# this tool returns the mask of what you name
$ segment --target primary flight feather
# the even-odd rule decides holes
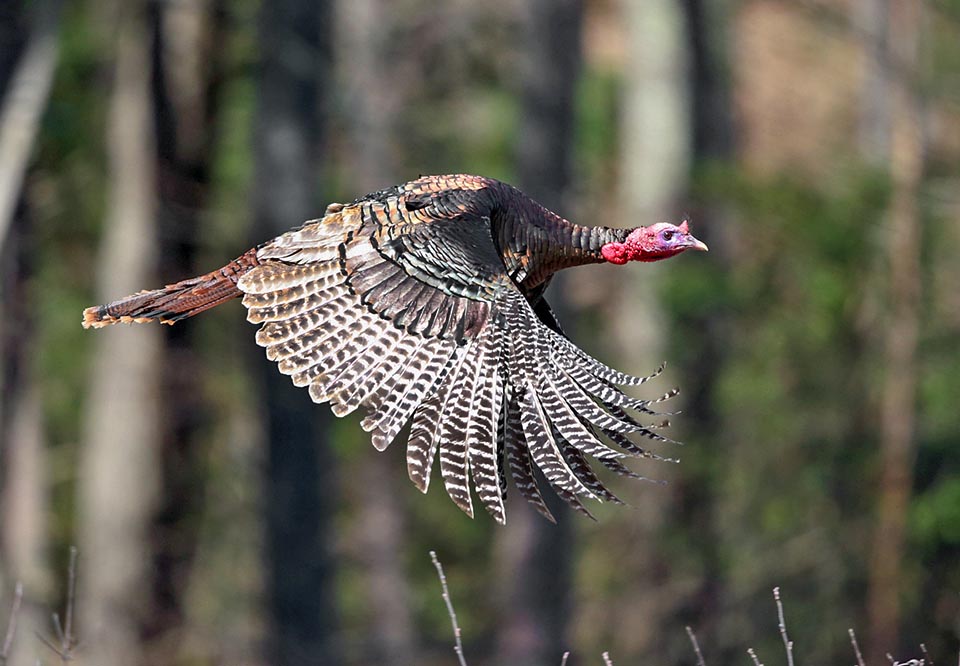
[[[579,497],[617,501],[592,470],[589,458],[621,475],[636,476],[620,461],[627,456],[653,457],[627,435],[665,440],[631,413],[654,414],[653,401],[629,397],[617,385],[639,385],[651,378],[623,374],[590,357],[564,336],[542,294],[555,271],[582,264],[661,260],[689,249],[707,250],[686,226],[663,223],[629,229],[578,226],[556,215],[508,184],[477,175],[427,176],[362,197],[350,204],[331,204],[324,215],[247,252],[217,271],[83,311],[83,327],[99,327],[120,322],[175,322],[242,295],[248,321],[262,325],[255,338],[272,361],[317,403],[328,402],[339,417],[362,407],[367,414],[361,423],[377,449],[384,450],[410,422],[406,461],[411,481],[425,493],[437,458],[446,492],[471,517],[473,491],[496,521],[505,522],[506,464],[520,493],[550,520],[533,471],[538,468],[555,491],[577,510],[587,513]]]

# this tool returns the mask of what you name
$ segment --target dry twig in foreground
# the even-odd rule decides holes
[[[22,583],[18,582],[16,585],[13,603],[8,621],[8,625],[2,647],[0,647],[0,663],[6,664],[12,646],[16,631],[17,621],[22,601],[23,593]]]
[[[454,608],[450,596],[444,572],[441,564],[436,555],[435,551],[430,551],[431,560],[436,568],[441,585],[442,593],[442,597],[446,605],[453,629],[455,640],[455,651],[457,655],[460,666],[467,666],[462,645],[461,630],[458,624]]]
[[[778,624],[780,633],[785,647],[788,666],[794,666],[793,649],[793,642],[789,640],[786,627],[783,607],[780,596],[780,587],[775,587],[773,591],[778,613]]]
[[[851,644],[854,650],[857,661],[857,666],[865,666],[865,663],[853,629],[851,627],[848,632],[851,642]]]
[[[705,662],[697,639],[691,627],[687,625],[685,628],[692,645],[697,658],[697,666],[705,666]]]
[[[68,587],[64,622],[62,622],[58,613],[53,613],[52,620],[59,646],[43,636],[38,634],[39,639],[59,656],[62,664],[66,664],[75,658],[74,651],[78,643],[73,631],[77,567],[77,547],[71,547],[70,552],[68,570]]]

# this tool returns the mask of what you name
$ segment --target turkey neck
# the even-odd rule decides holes
[[[508,273],[524,291],[530,291],[544,283],[556,272],[562,269],[605,261],[600,250],[603,245],[612,242],[624,242],[629,230],[599,226],[593,227],[577,225],[554,213],[513,187],[499,182],[497,204],[491,215],[491,223],[494,239],[504,260]]]

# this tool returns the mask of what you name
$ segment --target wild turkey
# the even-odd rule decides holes
[[[329,402],[338,417],[364,407],[363,429],[371,433],[373,446],[383,451],[412,420],[407,446],[408,473],[415,486],[426,493],[437,452],[445,490],[459,507],[472,517],[471,484],[487,511],[500,523],[505,522],[506,460],[518,491],[551,521],[533,472],[537,467],[564,501],[589,516],[579,497],[619,502],[592,471],[588,456],[620,475],[636,477],[621,461],[626,456],[657,458],[627,437],[628,433],[668,442],[634,414],[656,415],[653,406],[675,393],[644,401],[623,393],[616,385],[640,385],[656,375],[637,377],[618,372],[586,354],[565,337],[542,294],[554,272],[588,263],[662,260],[688,249],[708,249],[682,225],[662,223],[630,230],[580,226],[563,219],[505,183],[472,175],[426,176],[365,196],[349,204],[331,204],[323,216],[249,251],[217,271],[83,311],[83,327],[99,327],[119,322],[178,321],[241,295],[248,321],[262,325],[255,339],[297,386],[307,386],[315,403]]]

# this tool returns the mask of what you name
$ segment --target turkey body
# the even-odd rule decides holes
[[[542,499],[535,469],[574,508],[589,515],[580,498],[618,501],[594,473],[591,460],[619,474],[636,477],[621,461],[629,456],[658,458],[638,445],[630,436],[668,441],[638,419],[673,392],[652,401],[633,398],[619,388],[649,380],[620,373],[584,353],[562,334],[542,292],[556,270],[603,260],[602,246],[626,241],[628,230],[574,225],[506,184],[475,175],[427,176],[362,197],[349,204],[331,204],[323,216],[251,250],[219,270],[156,290],[143,292],[84,312],[84,326],[97,327],[117,322],[176,321],[241,295],[249,321],[261,326],[255,338],[272,361],[317,403],[328,403],[339,417],[363,408],[362,428],[370,433],[373,445],[382,451],[410,424],[406,445],[409,477],[425,493],[437,458],[444,487],[458,507],[473,516],[472,490],[496,521],[504,522],[507,467],[519,492],[545,516],[552,519]]]

